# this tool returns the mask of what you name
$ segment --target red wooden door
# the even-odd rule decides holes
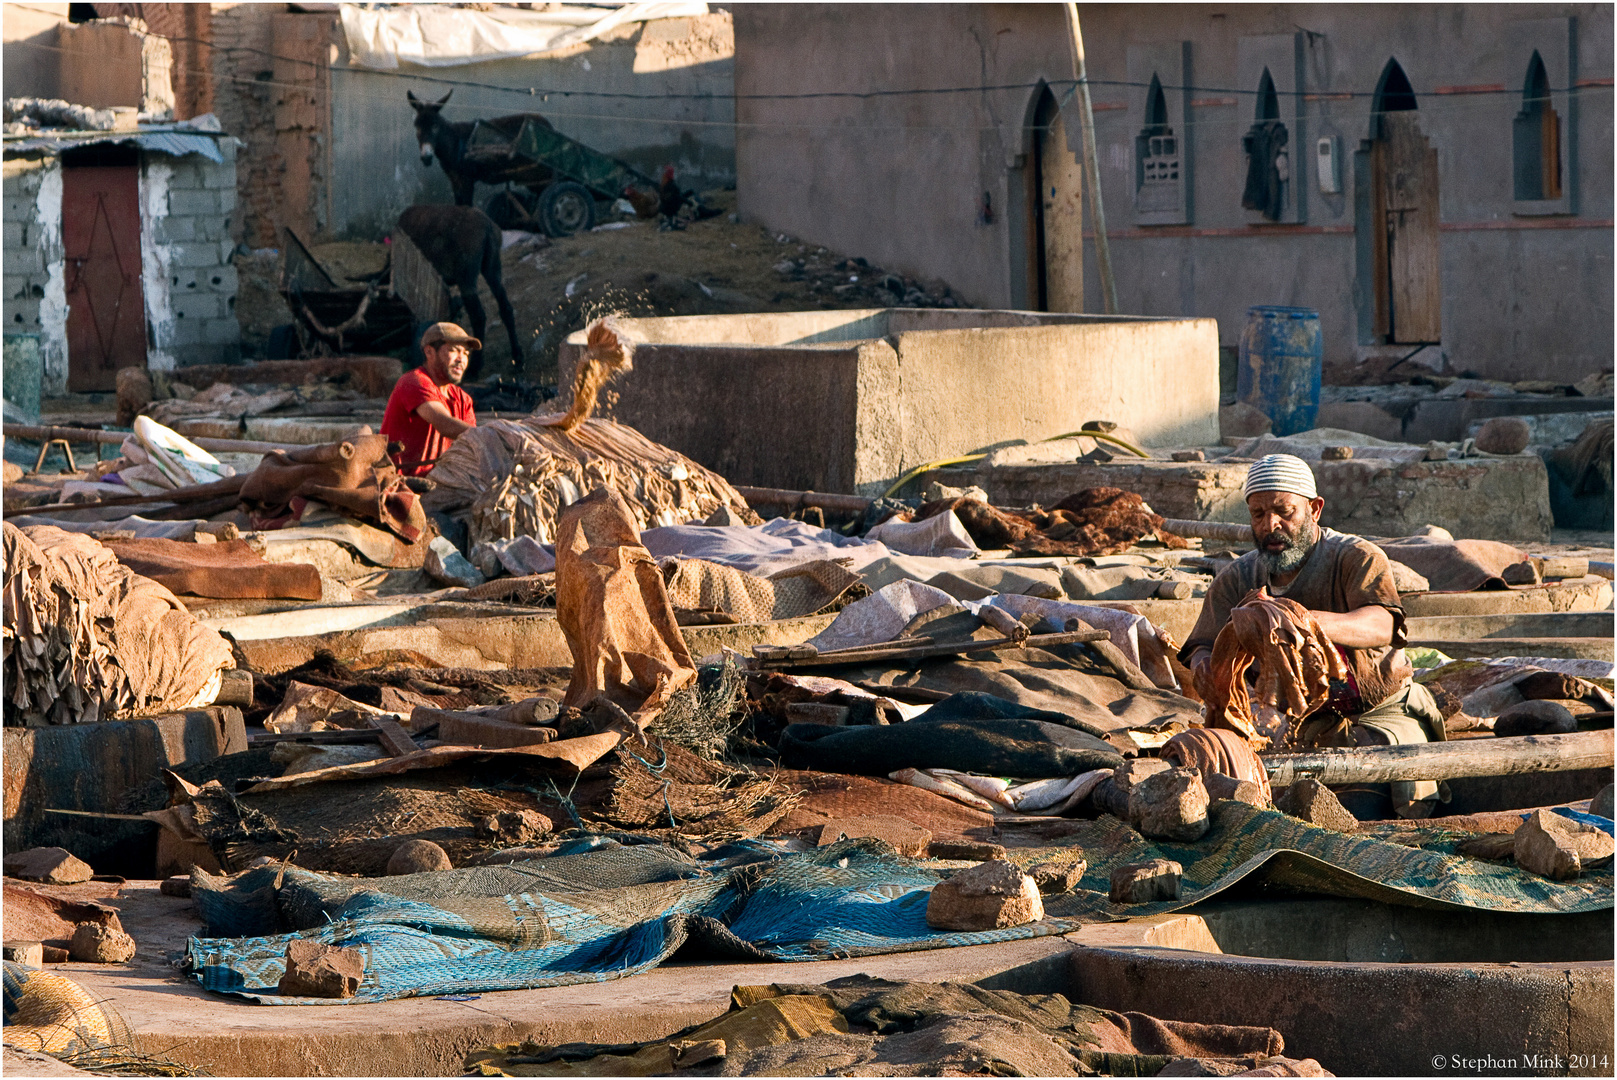
[[[65,256],[66,298],[70,308],[67,323],[69,371],[68,390],[77,392],[114,390],[118,368],[146,365],[147,347],[143,297],[137,167],[131,166],[63,167],[63,240]]]

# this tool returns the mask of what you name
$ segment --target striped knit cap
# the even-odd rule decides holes
[[[1259,492],[1284,492],[1293,493],[1310,500],[1318,497],[1314,474],[1306,462],[1296,456],[1285,454],[1271,454],[1260,459],[1250,467],[1244,486],[1243,498]]]

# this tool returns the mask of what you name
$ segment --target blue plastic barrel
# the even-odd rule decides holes
[[[1322,364],[1322,334],[1317,310],[1282,306],[1253,306],[1248,310],[1248,321],[1240,339],[1237,390],[1238,399],[1258,409],[1271,419],[1274,435],[1285,436],[1314,428],[1320,403]]]

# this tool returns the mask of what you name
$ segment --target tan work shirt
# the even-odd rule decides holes
[[[1374,604],[1390,610],[1394,621],[1392,645],[1378,648],[1350,648],[1339,646],[1357,690],[1359,703],[1342,710],[1352,715],[1371,709],[1400,692],[1410,681],[1414,672],[1403,650],[1406,643],[1405,616],[1386,554],[1368,540],[1321,527],[1319,540],[1290,585],[1280,592],[1272,586],[1269,571],[1258,550],[1245,554],[1218,574],[1208,591],[1198,621],[1179,656],[1186,664],[1197,648],[1212,648],[1218,633],[1228,621],[1231,609],[1239,605],[1250,591],[1264,587],[1311,610],[1345,613]]]

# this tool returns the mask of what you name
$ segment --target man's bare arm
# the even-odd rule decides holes
[[[428,401],[416,408],[416,414],[446,438],[454,439],[475,426],[455,418],[440,401]]]
[[[1346,613],[1309,611],[1331,642],[1339,646],[1351,648],[1376,648],[1391,645],[1395,626],[1393,616],[1387,608],[1377,605],[1368,605]]]

